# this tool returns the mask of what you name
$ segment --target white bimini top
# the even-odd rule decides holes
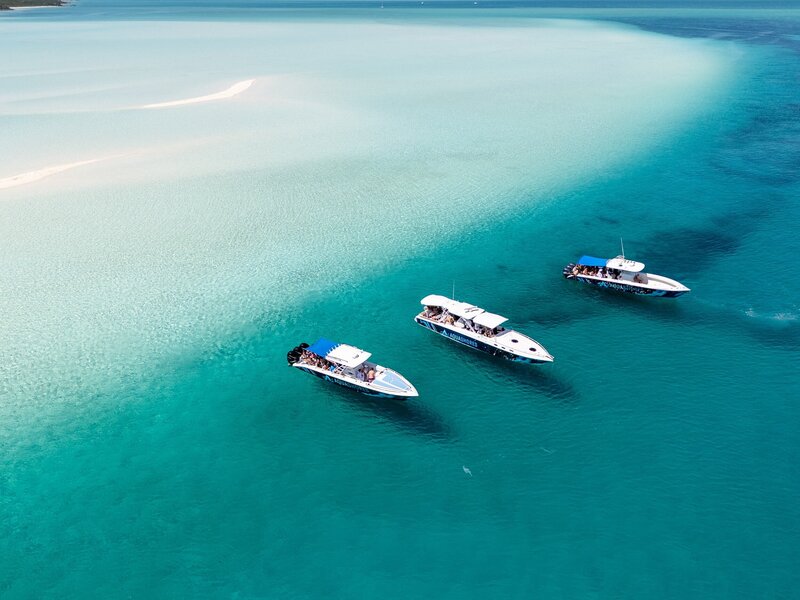
[[[473,323],[492,329],[494,329],[509,319],[500,315],[484,311],[473,319]]]
[[[344,344],[339,344],[324,357],[330,361],[341,365],[347,368],[355,368],[362,364],[371,357],[371,353],[365,351],[350,345]]]
[[[606,263],[606,268],[616,269],[629,272],[640,272],[645,268],[645,264],[625,258],[622,256],[618,256],[612,259],[609,259]]]
[[[476,324],[493,329],[508,320],[506,317],[488,312],[481,308],[471,304],[462,302],[447,298],[443,296],[434,294],[424,297],[421,301],[421,305],[439,307],[447,310],[450,314],[470,320]]]

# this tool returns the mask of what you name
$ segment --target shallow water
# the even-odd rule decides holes
[[[0,20],[0,46],[43,38],[64,44],[57,59],[33,52],[0,70],[1,145],[7,175],[91,156],[125,155],[0,194],[4,270],[1,277],[0,426],[0,588],[5,596],[484,597],[791,597],[798,582],[797,422],[798,282],[792,276],[798,214],[797,20],[726,17],[626,17],[626,25],[542,21],[501,12],[454,19],[330,22],[316,14],[288,22],[158,24],[56,15]],[[421,296],[453,288],[456,296],[507,315],[556,355],[555,365],[534,368],[498,362],[435,337],[411,321]],[[322,334],[364,347],[411,379],[422,397],[402,405],[352,396],[284,367],[286,349]],[[582,252],[614,255],[621,235],[629,254],[694,289],[675,303],[608,295],[562,280],[560,268]],[[148,113],[121,108],[212,93],[248,77],[258,77],[251,91],[219,104]],[[721,40],[694,39],[702,28]]]

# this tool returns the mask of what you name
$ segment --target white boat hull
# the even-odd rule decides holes
[[[515,331],[510,331],[503,335],[495,338],[486,338],[478,334],[444,323],[434,321],[419,314],[414,320],[420,325],[453,341],[477,350],[515,362],[534,364],[548,363],[553,362],[553,357],[536,341]],[[506,336],[510,336],[507,345],[497,341]]]
[[[396,371],[377,365],[374,368],[376,374],[374,380],[370,382],[358,379],[352,371],[340,369],[331,370],[305,363],[300,361],[290,362],[291,366],[321,379],[370,396],[405,400],[409,398],[418,396],[418,392],[411,383]]]
[[[613,279],[606,277],[573,273],[574,262],[564,268],[563,274],[566,279],[574,279],[586,284],[601,288],[609,289],[633,294],[657,297],[674,298],[681,296],[689,292],[689,288],[676,281],[663,276],[645,273],[648,283],[643,283],[621,279]]]

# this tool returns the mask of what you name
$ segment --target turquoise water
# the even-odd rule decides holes
[[[61,59],[33,49],[3,67],[0,94],[4,177],[46,166],[123,152],[127,157],[0,192],[3,257],[0,389],[0,589],[5,597],[544,597],[788,598],[797,595],[800,527],[797,418],[800,280],[792,275],[798,249],[800,21],[788,16],[617,13],[614,23],[538,22],[534,11],[426,16],[354,17],[342,33],[328,27],[328,16],[248,23],[151,25],[97,15],[95,2],[68,14],[20,14],[0,24],[0,48],[38,37],[63,44]],[[506,314],[557,357],[553,365],[534,368],[499,362],[438,339],[411,321],[421,296],[449,292],[454,282],[457,296]],[[391,405],[334,389],[284,367],[287,348],[324,334],[373,350],[378,360],[404,373],[421,392],[418,400]],[[652,302],[585,289],[560,278],[561,267],[580,253],[613,254],[622,235],[628,254],[694,289],[676,302]],[[181,112],[145,114],[118,108],[215,92],[250,76],[264,77],[237,100]],[[307,37],[325,41],[326,51],[299,58]],[[166,8],[155,20],[183,21],[185,12]]]

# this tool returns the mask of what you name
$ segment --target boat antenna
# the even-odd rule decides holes
[[[625,258],[624,249],[624,245],[622,237],[620,239],[622,255],[623,261]]]
[[[455,282],[453,279],[452,286],[452,294],[451,299],[455,300],[454,299]]]

